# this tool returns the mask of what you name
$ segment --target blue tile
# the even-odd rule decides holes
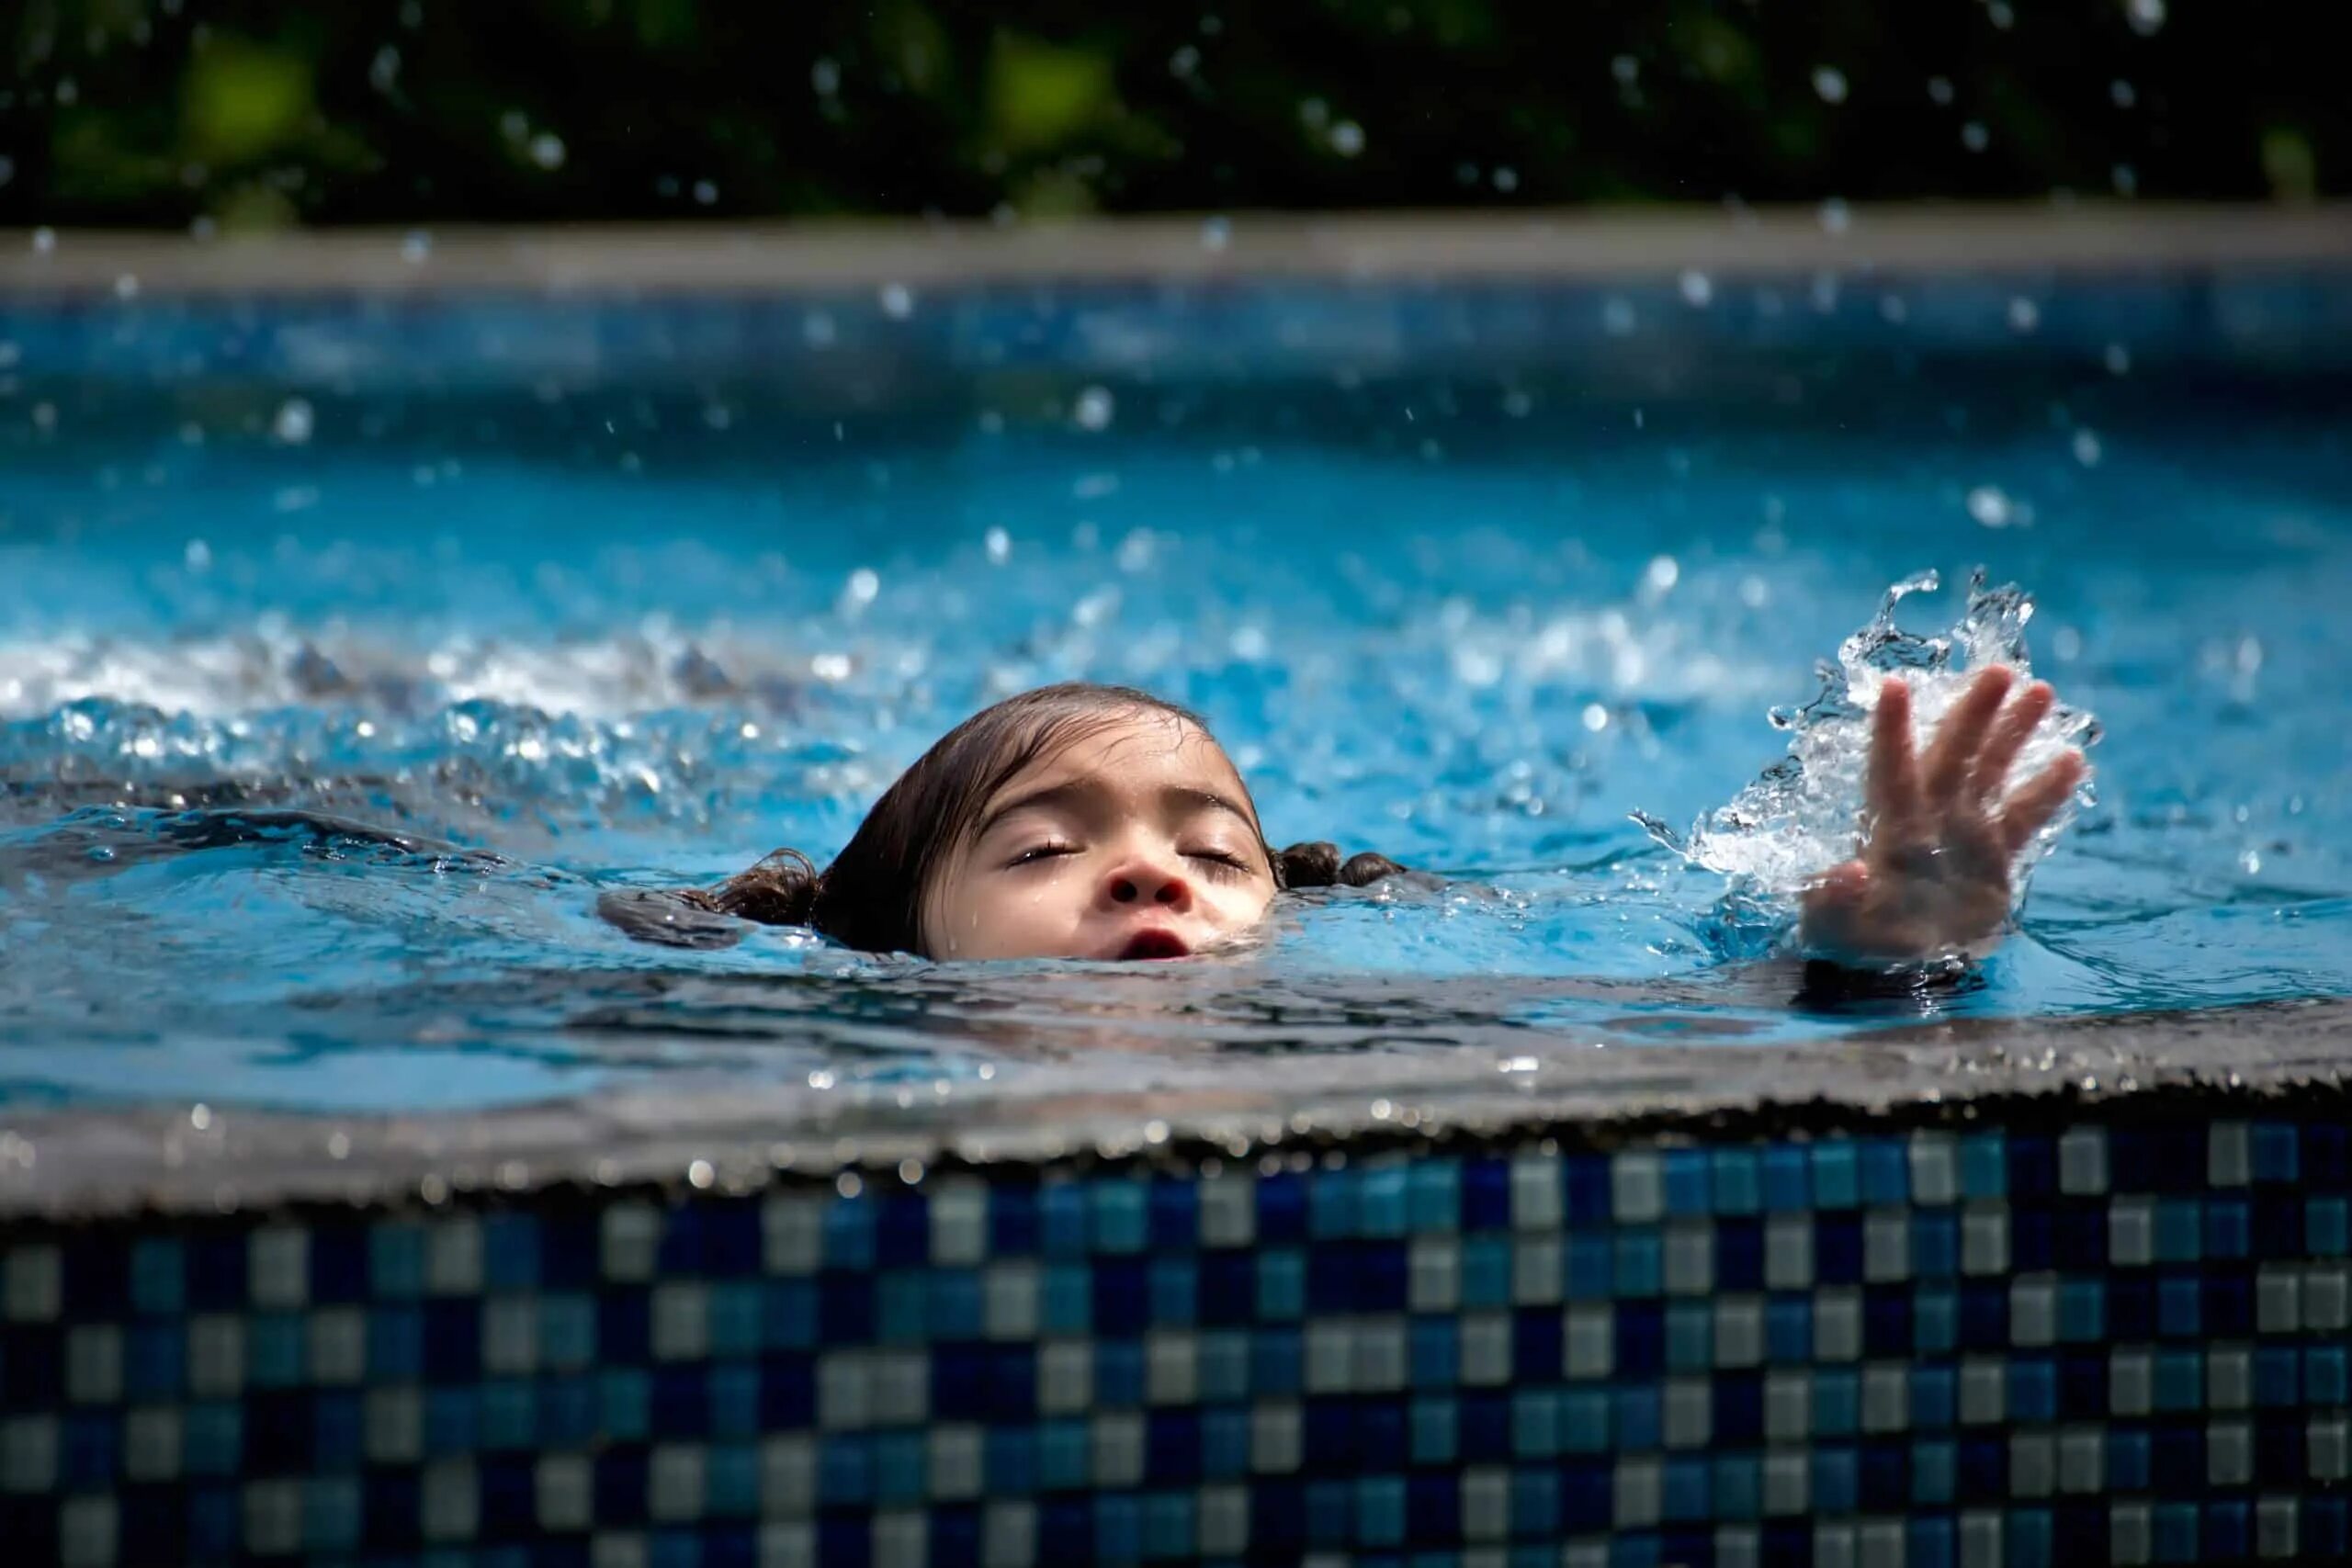
[[[2215,1258],[2242,1258],[2249,1256],[2251,1246],[2250,1205],[2245,1197],[2217,1195],[2207,1200],[2205,1213],[2204,1255]]]
[[[1408,1327],[1409,1378],[1415,1389],[1441,1389],[1453,1386],[1459,1376],[1459,1341],[1458,1320],[1451,1315],[1427,1315],[1411,1318]]]
[[[1053,1181],[1041,1186],[1038,1192],[1040,1253],[1046,1258],[1069,1261],[1081,1260],[1088,1255],[1091,1241],[1087,1186],[1078,1181]]]
[[[1192,1252],[1199,1242],[1198,1181],[1164,1173],[1152,1179],[1148,1193],[1150,1247],[1157,1252]]]
[[[1817,1367],[1813,1375],[1812,1431],[1818,1438],[1851,1437],[1858,1429],[1860,1417],[1859,1376],[1853,1369],[1843,1367]]]
[[[1407,1506],[1404,1481],[1397,1476],[1372,1475],[1359,1478],[1355,1483],[1354,1514],[1354,1541],[1363,1547],[1389,1547],[1402,1545],[1406,1532]]]
[[[1338,1548],[1350,1544],[1354,1497],[1352,1484],[1340,1481],[1310,1480],[1306,1486],[1307,1539],[1311,1545],[1325,1548]]]
[[[369,1311],[367,1321],[367,1367],[371,1382],[413,1382],[422,1379],[424,1365],[424,1317],[416,1307],[385,1306]]]
[[[980,1276],[977,1269],[940,1268],[928,1271],[927,1321],[933,1339],[949,1340],[978,1339],[985,1330],[985,1302]]]
[[[1667,1303],[1665,1317],[1667,1370],[1680,1372],[1706,1372],[1713,1366],[1713,1305],[1708,1300],[1677,1301]]]
[[[1813,1207],[1810,1153],[1803,1145],[1775,1144],[1765,1147],[1761,1158],[1761,1192],[1764,1208],[1774,1213],[1798,1212]]]
[[[2007,1196],[2008,1156],[2006,1134],[1997,1130],[1968,1134],[1960,1140],[1959,1164],[1962,1193],[1968,1200],[1996,1200]]]
[[[1645,1450],[1661,1446],[1661,1393],[1657,1385],[1634,1384],[1619,1386],[1614,1393],[1613,1424],[1616,1441],[1621,1450]]]
[[[1246,1476],[1250,1472],[1251,1438],[1249,1410],[1238,1406],[1207,1408],[1200,1413],[1200,1471],[1204,1480],[1229,1480]]]
[[[1093,1326],[1093,1277],[1086,1264],[1077,1262],[1046,1263],[1040,1270],[1039,1311],[1041,1326],[1047,1335],[1072,1336],[1089,1333]]]
[[[2263,1122],[2255,1123],[2251,1130],[2250,1145],[2252,1175],[2256,1183],[2295,1184],[2301,1180],[2300,1144],[2296,1128],[2290,1123]]]
[[[2157,1332],[2170,1337],[2195,1337],[2202,1332],[2202,1280],[2194,1274],[2182,1272],[2161,1274],[2157,1280]]]
[[[1100,1339],[1094,1344],[1093,1405],[1107,1408],[1138,1405],[1143,1403],[1145,1383],[1143,1348],[1137,1339]]]
[[[2301,1382],[2300,1357],[2292,1345],[2272,1345],[2258,1346],[2254,1356],[2254,1396],[2256,1406],[2269,1408],[2290,1407],[2301,1402]]]
[[[1086,1486],[1091,1471],[1090,1448],[1087,1424],[1083,1419],[1065,1418],[1042,1421],[1036,1430],[1037,1484],[1041,1491],[1062,1491]]]
[[[1612,1446],[1613,1402],[1609,1391],[1596,1387],[1570,1387],[1564,1394],[1561,1412],[1562,1443],[1567,1452],[1587,1454],[1609,1451]]]
[[[1918,1279],[1946,1279],[1958,1275],[1960,1260],[1959,1216],[1950,1210],[1923,1211],[1911,1216],[1912,1271]]]
[[[1328,1241],[1354,1237],[1358,1233],[1357,1172],[1344,1168],[1315,1171],[1309,1181],[1308,1235],[1316,1241]]]
[[[1662,1258],[1659,1237],[1655,1230],[1645,1228],[1622,1229],[1616,1235],[1613,1262],[1614,1291],[1619,1297],[1654,1297],[1662,1290]]]
[[[2148,1429],[2137,1427],[2117,1427],[2108,1432],[2105,1477],[2109,1493],[2133,1493],[2148,1491],[2152,1471],[2152,1445]]]
[[[2204,1402],[2204,1356],[2199,1348],[2170,1346],[2156,1352],[2154,1364],[2154,1404],[2158,1411],[2185,1412],[2201,1409]]]
[[[407,1300],[422,1295],[424,1287],[424,1235],[421,1227],[412,1224],[394,1222],[371,1226],[368,1237],[370,1294],[379,1301]]]
[[[1569,1234],[1566,1247],[1566,1291],[1570,1299],[1583,1301],[1607,1299],[1614,1291],[1613,1240],[1608,1234]]]
[[[1956,1419],[1956,1377],[1953,1368],[1947,1364],[1916,1364],[1909,1371],[1909,1420],[1914,1430],[1935,1430],[1951,1427]]]
[[[2199,1510],[2195,1503],[2158,1501],[2153,1510],[2153,1531],[2155,1562],[2189,1562],[2197,1561],[2199,1548]]]
[[[1955,1568],[1954,1523],[1950,1517],[1912,1517],[1905,1525],[1905,1568]]]
[[[823,1297],[817,1282],[807,1279],[782,1279],[764,1281],[761,1292],[763,1304],[763,1347],[772,1350],[813,1348],[819,1340]]]
[[[1251,1386],[1253,1394],[1261,1398],[1296,1393],[1302,1379],[1303,1341],[1300,1330],[1295,1325],[1281,1325],[1261,1327],[1253,1335],[1251,1352]]]
[[[1460,1301],[1464,1308],[1492,1308],[1510,1304],[1512,1292],[1512,1258],[1510,1237],[1502,1234],[1464,1235],[1461,1244]]]
[[[1305,1261],[1297,1250],[1264,1249],[1258,1254],[1258,1316],[1263,1321],[1285,1321],[1299,1318],[1305,1311]]]
[[[1511,1535],[1522,1540],[1532,1537],[1548,1540],[1556,1537],[1561,1526],[1561,1498],[1558,1474],[1550,1469],[1518,1469],[1510,1474],[1510,1527]],[[1548,1554],[1547,1568],[1558,1561],[1556,1551]]]
[[[908,1269],[881,1273],[875,1281],[876,1338],[879,1343],[903,1345],[923,1342],[928,1333],[928,1284],[922,1270]]]
[[[2058,1399],[2057,1366],[2053,1358],[2044,1355],[2022,1355],[2014,1359],[2008,1368],[2007,1416],[2014,1423],[2045,1424],[2056,1420]]]
[[[1662,1513],[1666,1520],[1683,1522],[1709,1518],[1713,1510],[1712,1467],[1704,1458],[1673,1456],[1667,1459],[1663,1466]]]
[[[874,1435],[873,1498],[876,1506],[909,1506],[922,1503],[927,1496],[928,1435],[921,1430],[886,1430]]]
[[[1128,1178],[1113,1178],[1091,1183],[1092,1243],[1095,1252],[1120,1255],[1138,1253],[1145,1249],[1149,1233],[1148,1191],[1144,1184]]]
[[[1759,1159],[1755,1148],[1739,1145],[1719,1147],[1711,1152],[1713,1212],[1720,1215],[1754,1215],[1762,1208],[1762,1182]]]
[[[1957,1446],[1950,1438],[1923,1438],[1913,1440],[1910,1469],[1911,1502],[1925,1507],[1950,1507],[1957,1497]]]
[[[2071,1344],[2086,1344],[2102,1341],[2107,1337],[2105,1281],[2094,1277],[2068,1277],[2060,1281],[2058,1298],[2060,1340]]]
[[[188,1474],[196,1476],[226,1476],[237,1474],[243,1462],[243,1410],[239,1404],[224,1402],[207,1402],[188,1405],[182,1420],[183,1466]]]
[[[1857,1206],[1861,1201],[1860,1157],[1856,1141],[1839,1136],[1816,1143],[1811,1149],[1811,1177],[1814,1207],[1819,1210],[1849,1209]]]
[[[1155,1256],[1148,1264],[1148,1307],[1150,1323],[1159,1327],[1190,1327],[1198,1321],[1198,1271],[1190,1253]]]
[[[1713,1460],[1712,1490],[1714,1517],[1727,1520],[1751,1520],[1761,1514],[1761,1467],[1758,1456],[1751,1453],[1720,1454]]]
[[[1363,1170],[1361,1174],[1357,1197],[1357,1226],[1359,1234],[1369,1238],[1396,1239],[1408,1234],[1408,1212],[1405,1166],[1389,1166]]]
[[[1415,1398],[1408,1407],[1411,1461],[1416,1466],[1453,1466],[1459,1461],[1459,1412],[1457,1401],[1446,1396]]]
[[[1450,1156],[1416,1159],[1406,1168],[1409,1224],[1414,1234],[1450,1234],[1459,1229],[1462,1209],[1459,1162]]]
[[[469,1453],[479,1447],[479,1399],[476,1390],[464,1387],[441,1387],[424,1390],[423,1442],[427,1459],[439,1459]]]
[[[2306,1403],[2314,1405],[2339,1405],[2352,1402],[2352,1361],[2343,1345],[2312,1345],[2303,1351],[2303,1396]]]
[[[1881,1206],[1906,1204],[1910,1200],[1908,1141],[1898,1137],[1873,1137],[1860,1140],[1860,1193],[1865,1203]]]
[[[863,1508],[871,1503],[874,1494],[874,1460],[872,1439],[863,1433],[828,1433],[817,1442],[817,1492],[820,1504],[830,1508]]]
[[[2342,1196],[2324,1196],[2306,1199],[2304,1213],[2305,1245],[2312,1255],[2320,1257],[2343,1257],[2352,1248],[2352,1205]]]
[[[982,1430],[982,1462],[986,1494],[1011,1497],[1026,1496],[1038,1489],[1038,1464],[1036,1430],[1031,1427],[991,1425]]]
[[[558,1449],[583,1447],[602,1432],[602,1418],[597,1380],[588,1376],[550,1379],[541,1382],[536,1393],[536,1435],[540,1447]]]
[[[127,1330],[124,1342],[124,1383],[126,1394],[132,1403],[177,1400],[185,1382],[186,1330],[180,1320],[167,1319],[160,1322],[135,1324]],[[10,1403],[27,1409],[55,1403],[55,1394],[38,1400],[12,1390]],[[62,1359],[52,1350],[40,1360],[53,1375],[61,1369]]]
[[[1811,1506],[1815,1515],[1841,1515],[1855,1512],[1859,1505],[1860,1483],[1858,1456],[1849,1445],[1821,1445],[1813,1450]]]
[[[651,1388],[650,1376],[642,1370],[606,1368],[596,1378],[598,1416],[605,1436],[617,1442],[642,1442],[650,1436]]]
[[[1814,1337],[1810,1295],[1791,1292],[1776,1294],[1768,1299],[1766,1309],[1766,1345],[1768,1359],[1777,1364],[1804,1364],[1812,1361]]]
[[[2154,1208],[2154,1257],[2160,1264],[2195,1263],[2200,1258],[2202,1236],[2200,1205],[2196,1198],[2160,1198]]]
[[[1702,1148],[1668,1148],[1662,1153],[1662,1165],[1665,1204],[1668,1214],[1679,1216],[1701,1215],[1711,1211],[1713,1188],[1709,1154]]]

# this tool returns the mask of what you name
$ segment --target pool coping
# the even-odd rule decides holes
[[[1589,1148],[1683,1134],[1799,1135],[2069,1115],[2096,1101],[2111,1115],[2196,1099],[2248,1108],[2346,1095],[2352,1076],[2352,999],[2314,1000],[2049,1021],[1944,1020],[1785,1046],[1538,1047],[1544,1054],[1499,1059],[1491,1051],[1351,1057],[1344,1087],[1334,1087],[1330,1053],[1253,1058],[1247,1089],[1233,1088],[1229,1055],[1156,1060],[1148,1087],[1112,1092],[1045,1072],[946,1094],[894,1084],[843,1088],[698,1078],[469,1113],[334,1114],[132,1105],[0,1114],[0,1225],[159,1214],[196,1217],[293,1205],[393,1206],[515,1199],[557,1188],[752,1190],[779,1182],[919,1181],[937,1170],[1347,1156],[1541,1138]]]
[[[199,240],[179,231],[0,230],[0,298],[342,295],[407,297],[468,291],[665,294],[773,292],[808,289],[1125,280],[1178,283],[1278,278],[1574,281],[1692,269],[1731,276],[1831,271],[1894,274],[2192,270],[2352,264],[2352,203],[2294,207],[2103,202],[1652,208],[1148,217],[1031,222],[897,220],[313,231]]]

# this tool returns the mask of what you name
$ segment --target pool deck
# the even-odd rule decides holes
[[[1258,278],[1593,280],[1692,270],[1729,276],[1849,270],[1883,274],[2206,270],[2340,265],[2352,261],[2352,206],[2260,207],[2049,203],[1756,209],[1704,206],[1611,209],[1170,217],[1007,224],[914,220],[314,231],[200,241],[180,232],[0,231],[0,298],[354,294],[387,297],[475,290],[550,293],[708,294],[1028,282],[1208,282]]]
[[[1240,1086],[1229,1054],[1159,1059],[1143,1088],[1127,1058],[1115,1083],[1090,1084],[1084,1066],[901,1096],[899,1084],[819,1090],[803,1084],[702,1079],[477,1113],[359,1116],[140,1107],[0,1114],[0,1223],[159,1213],[196,1216],[293,1204],[401,1205],[571,1188],[758,1189],[780,1179],[831,1182],[847,1170],[902,1182],[940,1168],[1319,1154],[1343,1145],[1350,1154],[1547,1136],[1589,1148],[1686,1132],[1786,1134],[1964,1124],[1996,1112],[2009,1123],[2072,1115],[2092,1101],[2117,1116],[2195,1095],[2215,1116],[2352,1100],[2352,1000],[2310,1002],[2042,1021],[1955,1021],[1905,1026],[1802,1045],[1578,1047],[1555,1039],[1517,1058],[1470,1050],[1441,1055],[1353,1055],[1339,1085],[1328,1054],[1254,1057]]]

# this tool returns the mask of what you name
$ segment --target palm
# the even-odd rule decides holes
[[[2010,700],[2013,672],[1996,665],[1979,674],[1949,712],[1923,756],[1913,753],[1910,691],[1899,679],[1886,682],[1876,708],[1858,857],[1828,870],[1804,895],[1802,939],[1808,951],[1867,960],[1917,958],[1982,947],[1996,935],[2009,914],[2010,866],[2016,855],[2060,808],[2084,776],[2081,754],[2069,750],[2013,793],[2003,794],[2011,766],[2055,699],[2049,684],[2036,682]]]

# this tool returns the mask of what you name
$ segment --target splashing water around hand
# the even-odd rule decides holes
[[[1903,598],[1939,588],[1938,574],[1925,571],[1890,586],[1871,621],[1843,640],[1836,661],[1820,663],[1821,692],[1801,709],[1774,708],[1770,722],[1793,733],[1786,756],[1770,766],[1730,802],[1699,818],[1686,838],[1646,812],[1634,815],[1654,839],[1694,865],[1733,878],[1713,937],[1724,946],[1750,953],[1770,945],[1789,927],[1797,895],[1825,870],[1854,854],[1871,750],[1871,717],[1888,679],[1899,676],[1912,694],[1916,749],[1921,750],[1977,671],[2007,665],[2022,682],[2031,674],[2024,632],[2034,607],[2016,584],[1987,589],[1982,570],[1972,575],[1964,613],[1947,636],[1923,637],[1896,628],[1893,618]],[[2098,721],[2087,712],[2055,704],[2029,737],[2008,772],[2012,781],[2032,778],[2069,750],[2098,739]],[[2074,817],[2062,809],[2021,845],[2010,865],[2010,909],[2022,904],[2031,871]],[[2088,802],[2086,783],[2073,798]]]

